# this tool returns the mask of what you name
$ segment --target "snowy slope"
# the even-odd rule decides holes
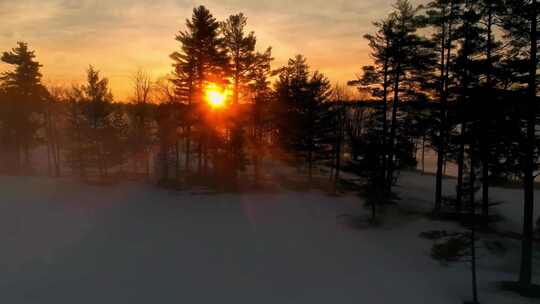
[[[431,222],[418,214],[389,220],[383,228],[354,230],[336,221],[336,215],[363,212],[360,199],[354,196],[335,197],[316,192],[303,193],[287,192],[264,194],[230,194],[206,195],[162,190],[149,185],[130,183],[101,188],[83,185],[73,181],[41,178],[0,177],[0,303],[38,303],[42,304],[85,303],[303,303],[315,304],[322,303],[457,303],[469,298],[469,278],[467,265],[442,266],[429,258],[430,243],[418,237],[419,232],[434,229],[453,229],[452,224]],[[508,257],[487,257],[480,264],[480,296],[483,303],[534,303],[511,294],[497,291],[493,282],[517,278],[510,253]],[[432,189],[420,182],[421,176],[407,172],[401,188],[404,207],[416,206],[420,209],[429,206]]]

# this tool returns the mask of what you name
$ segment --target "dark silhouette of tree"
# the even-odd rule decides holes
[[[407,1],[398,1],[394,6],[394,11],[383,21],[375,24],[378,29],[377,34],[364,36],[369,40],[376,67],[368,66],[363,68],[364,72],[362,78],[357,81],[350,82],[351,85],[359,85],[361,89],[369,91],[373,97],[382,98],[382,134],[380,138],[381,144],[377,145],[382,151],[382,162],[380,174],[384,175],[383,179],[389,193],[395,180],[395,174],[400,162],[399,155],[406,155],[397,150],[402,146],[398,143],[404,134],[400,134],[400,130],[405,130],[399,123],[406,116],[399,108],[401,103],[426,99],[424,86],[429,83],[434,56],[430,41],[418,35],[417,30],[423,25],[423,19],[419,18],[418,13],[419,9],[414,7]],[[391,93],[393,94],[389,131],[387,134],[387,96]]]
[[[265,53],[257,55],[258,62],[251,71],[252,82],[248,85],[252,95],[251,120],[249,125],[251,126],[250,143],[251,158],[253,163],[255,185],[259,183],[261,174],[260,166],[265,153],[265,147],[269,144],[265,139],[271,128],[272,121],[270,115],[270,104],[273,100],[273,96],[272,92],[270,79],[273,75],[271,68],[271,63],[273,59],[271,53],[270,47]]]
[[[65,131],[67,141],[64,147],[68,166],[71,168],[72,172],[77,172],[80,179],[84,179],[87,177],[87,173],[90,162],[90,150],[85,137],[88,132],[89,125],[85,123],[84,111],[83,106],[83,101],[79,99],[78,93],[76,87],[68,93],[67,100],[66,121],[67,127]]]
[[[394,6],[395,10],[389,17],[395,20],[393,22],[392,38],[390,48],[391,78],[393,95],[391,121],[390,127],[387,181],[387,186],[390,191],[394,180],[394,172],[396,169],[396,155],[398,124],[398,110],[400,101],[415,100],[422,97],[422,86],[429,75],[434,64],[433,60],[434,56],[431,47],[430,42],[426,39],[418,35],[417,31],[422,24],[418,16],[419,8],[414,8],[407,0],[398,0]]]
[[[320,147],[316,144],[320,118],[319,113],[321,105],[327,101],[331,94],[331,87],[329,82],[325,76],[317,71],[310,73],[309,67],[305,59],[302,55],[298,55],[293,59],[289,59],[288,65],[282,68],[278,79],[275,84],[275,88],[277,101],[277,110],[273,115],[278,119],[277,125],[280,142],[285,148],[295,152],[306,161],[308,169],[308,174],[310,181],[312,180],[314,163],[316,159],[317,153]]]
[[[35,60],[35,53],[29,49],[27,44],[23,42],[18,42],[18,46],[10,51],[3,53],[0,59],[6,64],[14,66],[13,70],[2,73],[0,77],[0,84],[3,102],[1,103],[0,116],[0,124],[3,132],[2,136],[7,149],[11,151],[9,159],[6,164],[8,168],[12,166],[13,172],[20,173],[24,163],[24,169],[29,170],[30,165],[29,152],[37,143],[38,139],[38,132],[41,122],[38,114],[42,112],[43,105],[48,96],[47,91],[41,83],[42,76],[40,72],[41,64]]]
[[[374,60],[375,66],[367,66],[363,67],[363,73],[360,79],[349,82],[349,85],[357,85],[362,93],[366,91],[370,95],[381,99],[382,106],[381,109],[381,116],[382,126],[381,133],[379,138],[381,142],[380,146],[381,148],[380,154],[383,161],[380,166],[381,172],[377,173],[381,175],[380,182],[385,183],[388,167],[388,97],[390,90],[391,54],[391,47],[394,36],[393,32],[395,19],[389,16],[388,18],[380,22],[373,23],[377,29],[377,33],[373,35],[367,34],[363,37],[368,40],[371,51],[371,56]]]
[[[48,87],[49,96],[46,101],[44,109],[44,126],[43,126],[46,139],[47,148],[48,172],[50,176],[59,177],[61,176],[62,159],[61,150],[62,150],[61,146],[63,142],[63,130],[66,124],[65,120],[66,114],[66,110],[64,105],[67,101],[67,91],[61,87]]]
[[[182,127],[188,113],[189,106],[187,105],[176,102],[165,102],[160,104],[159,104],[155,110],[155,116],[157,128],[156,133],[157,140],[159,147],[159,152],[157,161],[158,167],[157,169],[160,183],[167,186],[171,181],[178,182],[180,168],[178,147],[179,129]],[[176,181],[171,179],[171,166],[176,169],[174,170]]]
[[[232,80],[233,86],[232,107],[231,111],[237,111],[241,97],[246,104],[250,92],[249,87],[255,80],[257,70],[262,65],[263,70],[269,64],[270,56],[270,47],[265,53],[261,54],[256,51],[256,44],[257,40],[253,31],[246,34],[247,19],[242,13],[235,15],[231,15],[226,21],[221,23],[221,30],[223,37],[223,44],[229,58],[229,70]],[[237,115],[230,121],[230,157],[232,164],[231,173],[234,181],[237,179],[238,171],[243,169],[246,163],[245,138],[245,121]]]
[[[437,162],[436,181],[435,202],[434,213],[440,213],[442,202],[442,182],[446,150],[448,141],[447,136],[448,131],[447,118],[447,105],[450,92],[449,91],[451,84],[450,74],[452,61],[452,52],[454,48],[454,42],[456,38],[454,33],[457,16],[457,12],[462,1],[458,0],[436,0],[427,4],[426,18],[427,24],[432,27],[435,31],[432,38],[434,42],[435,49],[439,54],[439,58],[438,62],[439,68],[439,76],[436,80],[437,92],[440,103],[438,129],[435,146],[437,151]]]
[[[87,83],[78,87],[74,87],[70,97],[68,134],[74,144],[67,146],[67,152],[71,159],[72,168],[77,168],[82,178],[88,178],[89,169],[95,169],[101,181],[105,181],[109,177],[110,169],[115,166],[123,163],[125,150],[126,128],[125,117],[118,107],[112,105],[113,98],[108,86],[108,79],[100,77],[99,72],[90,66],[87,72]]]
[[[142,70],[138,70],[133,76],[133,94],[132,101],[133,105],[128,112],[131,122],[129,126],[129,138],[131,157],[133,159],[135,172],[137,171],[137,166],[141,159],[147,177],[150,177],[150,158],[151,146],[153,141],[152,134],[152,114],[150,110],[151,96],[153,89],[153,82],[148,74]]]
[[[473,56],[481,52],[480,36],[478,24],[480,17],[473,2],[468,0],[465,0],[459,18],[459,25],[456,29],[459,47],[456,57],[455,67],[456,79],[458,83],[457,109],[465,109],[462,105],[466,101],[467,89],[477,86],[478,82],[475,79],[475,72],[473,68],[474,63]],[[466,113],[457,112],[455,115],[456,121],[454,122],[458,129],[458,134],[455,139],[458,147],[457,150],[458,178],[456,190],[456,209],[457,213],[461,213],[463,202],[463,193],[466,158],[466,145],[467,123],[464,118]]]
[[[221,23],[221,31],[223,35],[223,41],[224,47],[230,59],[230,71],[234,88],[233,91],[233,104],[238,104],[241,95],[246,95],[246,86],[251,80],[250,74],[257,63],[256,44],[256,38],[254,32],[246,33],[247,19],[242,13],[235,15],[231,15],[225,22]]]
[[[226,84],[225,78],[228,65],[228,60],[223,43],[223,38],[219,36],[220,24],[213,16],[207,8],[203,6],[199,6],[193,10],[193,14],[191,20],[186,20],[186,30],[181,32],[176,36],[176,40],[181,44],[181,51],[173,53],[171,56],[175,63],[175,79],[172,80],[176,86],[176,92],[181,92],[188,104],[195,103],[197,110],[194,116],[194,120],[198,125],[197,131],[198,135],[198,170],[199,174],[203,173],[203,169],[206,169],[207,159],[203,159],[204,155],[208,155],[207,146],[208,135],[206,131],[209,128],[206,123],[202,114],[206,107],[204,100],[204,91],[206,86],[209,82],[221,84]],[[188,151],[190,151],[191,126],[188,126],[187,134],[187,138]]]
[[[343,159],[343,153],[345,141],[345,135],[347,119],[347,103],[351,102],[351,97],[343,86],[336,84],[333,89],[332,96],[331,95],[332,102],[329,113],[330,125],[327,131],[329,134],[328,138],[329,142],[328,144],[332,146],[332,159],[331,168],[334,170],[333,175],[334,193],[337,193],[342,169]]]
[[[538,101],[537,96],[538,89],[537,70],[539,66],[538,53],[538,16],[539,6],[537,0],[519,0],[517,1],[505,1],[505,10],[502,16],[505,35],[511,47],[509,52],[512,56],[510,61],[514,70],[513,77],[516,89],[525,91],[527,102],[527,114],[524,119],[526,138],[522,147],[521,166],[523,173],[523,183],[524,195],[522,251],[519,280],[519,291],[525,294],[531,292],[533,287],[532,276],[532,262],[534,223],[534,189],[535,171],[537,167],[537,141],[536,126]]]

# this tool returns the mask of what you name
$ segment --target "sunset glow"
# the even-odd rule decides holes
[[[114,97],[118,101],[127,101],[132,95],[131,75],[139,68],[146,70],[155,79],[171,72],[169,54],[179,47],[174,38],[178,31],[184,30],[186,16],[190,16],[195,2],[180,0],[160,0],[154,1],[132,0],[110,1],[99,0],[91,1],[36,0],[10,1],[0,1],[0,44],[3,52],[14,46],[17,41],[26,41],[35,50],[43,67],[44,78],[47,83],[68,86],[86,81],[84,72],[91,63],[109,79]],[[293,2],[281,0],[259,2],[244,0],[222,1],[210,0],[204,2],[219,21],[234,13],[242,12],[249,17],[248,29],[256,32],[260,42],[260,51],[272,45],[275,68],[284,64],[294,55],[301,53],[310,59],[314,68],[322,71],[334,82],[344,83],[354,78],[360,67],[369,62],[366,42],[362,38],[363,34],[373,30],[372,21],[387,12],[394,0],[368,1],[357,1],[347,0],[338,2],[318,0]],[[0,63],[0,73],[9,68]]]
[[[205,96],[206,100],[211,107],[214,108],[219,108],[224,107],[227,96],[227,92],[215,84],[211,83],[206,88],[205,92]]]

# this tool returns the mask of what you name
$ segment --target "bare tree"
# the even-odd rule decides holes
[[[139,69],[132,75],[133,95],[132,100],[134,104],[134,108],[132,130],[132,144],[134,155],[133,154],[135,170],[137,166],[137,155],[142,155],[145,168],[145,173],[148,178],[150,171],[150,156],[151,142],[149,109],[148,105],[151,101],[151,95],[154,89],[154,85],[149,74],[145,70]]]

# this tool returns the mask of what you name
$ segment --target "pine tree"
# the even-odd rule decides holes
[[[447,144],[447,135],[448,131],[447,112],[451,83],[450,74],[452,61],[452,52],[454,48],[454,42],[456,38],[454,32],[457,21],[456,15],[461,3],[461,0],[437,0],[428,3],[426,14],[427,24],[436,30],[432,38],[434,42],[435,49],[439,54],[439,76],[436,82],[438,98],[440,102],[439,107],[438,132],[436,140],[437,160],[436,183],[435,203],[434,212],[439,213],[441,209],[442,201],[442,187],[443,167],[445,160],[445,154],[448,149]]]
[[[382,132],[386,135],[386,115],[387,95],[392,93],[391,119],[388,136],[382,136],[383,163],[381,171],[385,174],[384,182],[389,193],[395,180],[395,172],[399,166],[399,159],[398,142],[402,136],[398,130],[405,130],[399,126],[399,121],[406,116],[399,108],[402,102],[426,99],[425,86],[431,76],[431,69],[434,64],[431,42],[417,34],[417,30],[422,26],[423,21],[418,15],[419,8],[415,8],[407,1],[399,0],[394,6],[394,10],[386,20],[375,24],[378,28],[378,34],[365,36],[370,42],[376,67],[364,67],[364,79],[350,83],[360,85],[365,89],[369,89],[374,96],[381,96],[383,105],[382,112]]]
[[[267,65],[270,49],[267,49],[267,55],[260,54],[256,52],[256,44],[257,40],[253,31],[246,34],[247,19],[242,13],[235,15],[231,15],[225,22],[221,23],[221,30],[223,37],[223,44],[229,58],[229,67],[233,85],[233,89],[232,112],[238,111],[239,107],[239,102],[241,98],[247,103],[249,91],[249,85],[255,81],[254,76],[254,72],[260,64]],[[240,117],[237,114],[230,123],[231,140],[230,145],[230,157],[232,161],[232,175],[234,180],[237,180],[238,171],[242,169],[246,163],[245,154],[245,126],[246,122]]]
[[[381,114],[382,128],[380,133],[381,147],[382,148],[380,152],[382,160],[380,173],[381,177],[380,181],[384,184],[387,175],[388,165],[388,97],[390,90],[391,56],[391,46],[395,35],[393,34],[395,18],[389,17],[381,22],[375,22],[374,24],[377,29],[377,33],[373,35],[367,34],[363,37],[368,40],[375,66],[367,66],[363,67],[363,73],[361,78],[355,81],[350,81],[349,85],[357,86],[361,92],[365,92],[374,97],[381,98],[382,107],[381,108]]]
[[[176,92],[189,104],[193,103],[193,122],[197,122],[198,144],[198,168],[199,174],[203,173],[203,165],[207,164],[208,159],[203,159],[207,154],[208,127],[202,115],[206,108],[204,101],[204,91],[208,83],[225,84],[228,62],[223,43],[223,38],[219,36],[220,24],[205,6],[195,7],[191,20],[186,20],[186,31],[180,31],[176,38],[181,45],[181,51],[173,53],[171,57],[175,63],[175,77],[173,81],[176,87]],[[191,132],[191,125],[187,126],[187,153],[190,154]]]
[[[513,67],[525,67],[522,69],[518,68],[514,73],[515,85],[517,89],[524,88],[527,101],[527,112],[524,122],[526,133],[526,138],[523,150],[521,167],[523,172],[524,206],[523,212],[524,216],[523,227],[522,250],[519,281],[519,288],[522,293],[527,293],[532,290],[532,264],[534,217],[534,186],[535,172],[537,160],[536,145],[537,140],[536,131],[537,109],[538,105],[537,96],[538,86],[537,71],[539,67],[538,52],[538,23],[539,5],[537,0],[519,0],[517,1],[504,1],[506,11],[503,14],[503,28],[507,39],[510,43],[514,62],[524,63]]]
[[[7,164],[9,168],[12,165],[15,172],[20,173],[23,162],[27,170],[30,165],[29,154],[30,149],[37,143],[38,132],[41,122],[38,115],[42,110],[45,101],[48,96],[47,91],[41,83],[42,76],[40,72],[41,64],[35,60],[35,53],[29,49],[27,44],[23,42],[19,42],[17,47],[8,52],[4,52],[0,59],[6,64],[14,66],[14,70],[2,73],[0,77],[0,84],[4,101],[0,105],[0,123],[2,126],[4,140],[8,149],[12,151],[12,156]]]
[[[456,30],[458,37],[459,49],[457,53],[455,65],[456,80],[458,83],[457,109],[465,109],[463,103],[470,101],[467,97],[470,88],[478,87],[479,83],[478,79],[479,75],[477,60],[472,59],[481,53],[482,49],[482,39],[481,30],[479,26],[480,15],[474,1],[465,0],[461,12],[459,26]],[[460,214],[462,207],[465,170],[466,152],[466,140],[468,124],[465,119],[466,113],[460,112],[455,113],[456,120],[454,123],[458,126],[459,132],[457,136],[457,150],[458,178],[456,190],[456,211]]]
[[[396,153],[398,130],[398,109],[401,101],[406,101],[406,99],[417,99],[422,92],[416,89],[421,88],[429,74],[434,63],[432,50],[430,42],[426,39],[418,35],[417,31],[423,23],[418,17],[419,8],[414,8],[407,0],[398,0],[394,6],[395,10],[391,15],[394,20],[393,27],[394,25],[392,42],[390,46],[391,69],[391,76],[393,96],[389,143],[388,169],[387,176],[387,188],[391,189],[394,179],[394,172],[396,168],[396,161],[395,157]]]
[[[275,90],[277,106],[274,113],[276,119],[279,137],[280,142],[285,148],[295,152],[300,156],[305,159],[308,169],[309,180],[311,181],[313,176],[313,169],[319,147],[316,143],[318,128],[321,127],[319,114],[321,105],[327,101],[331,94],[331,87],[327,78],[322,74],[317,71],[310,73],[309,67],[305,58],[301,55],[297,55],[294,59],[289,59],[288,65],[282,68],[278,79],[275,84]]]
[[[122,144],[125,139],[125,124],[123,114],[118,117],[117,109],[112,105],[113,97],[109,89],[107,78],[102,78],[99,73],[94,67],[90,66],[87,72],[87,80],[86,84],[74,88],[70,98],[68,126],[69,138],[75,142],[67,146],[67,152],[71,159],[72,169],[76,168],[82,178],[88,178],[89,168],[96,171],[101,182],[109,177],[110,169],[124,161]]]
[[[270,47],[266,52],[258,55],[258,63],[251,71],[251,77],[253,80],[249,86],[252,97],[251,118],[250,125],[252,130],[249,141],[252,161],[253,161],[254,177],[255,184],[259,183],[261,174],[260,169],[261,163],[265,153],[265,145],[266,147],[265,136],[270,127],[271,122],[270,113],[270,104],[272,100],[272,92],[270,79],[273,74],[271,67],[271,63],[273,59],[271,53]]]

